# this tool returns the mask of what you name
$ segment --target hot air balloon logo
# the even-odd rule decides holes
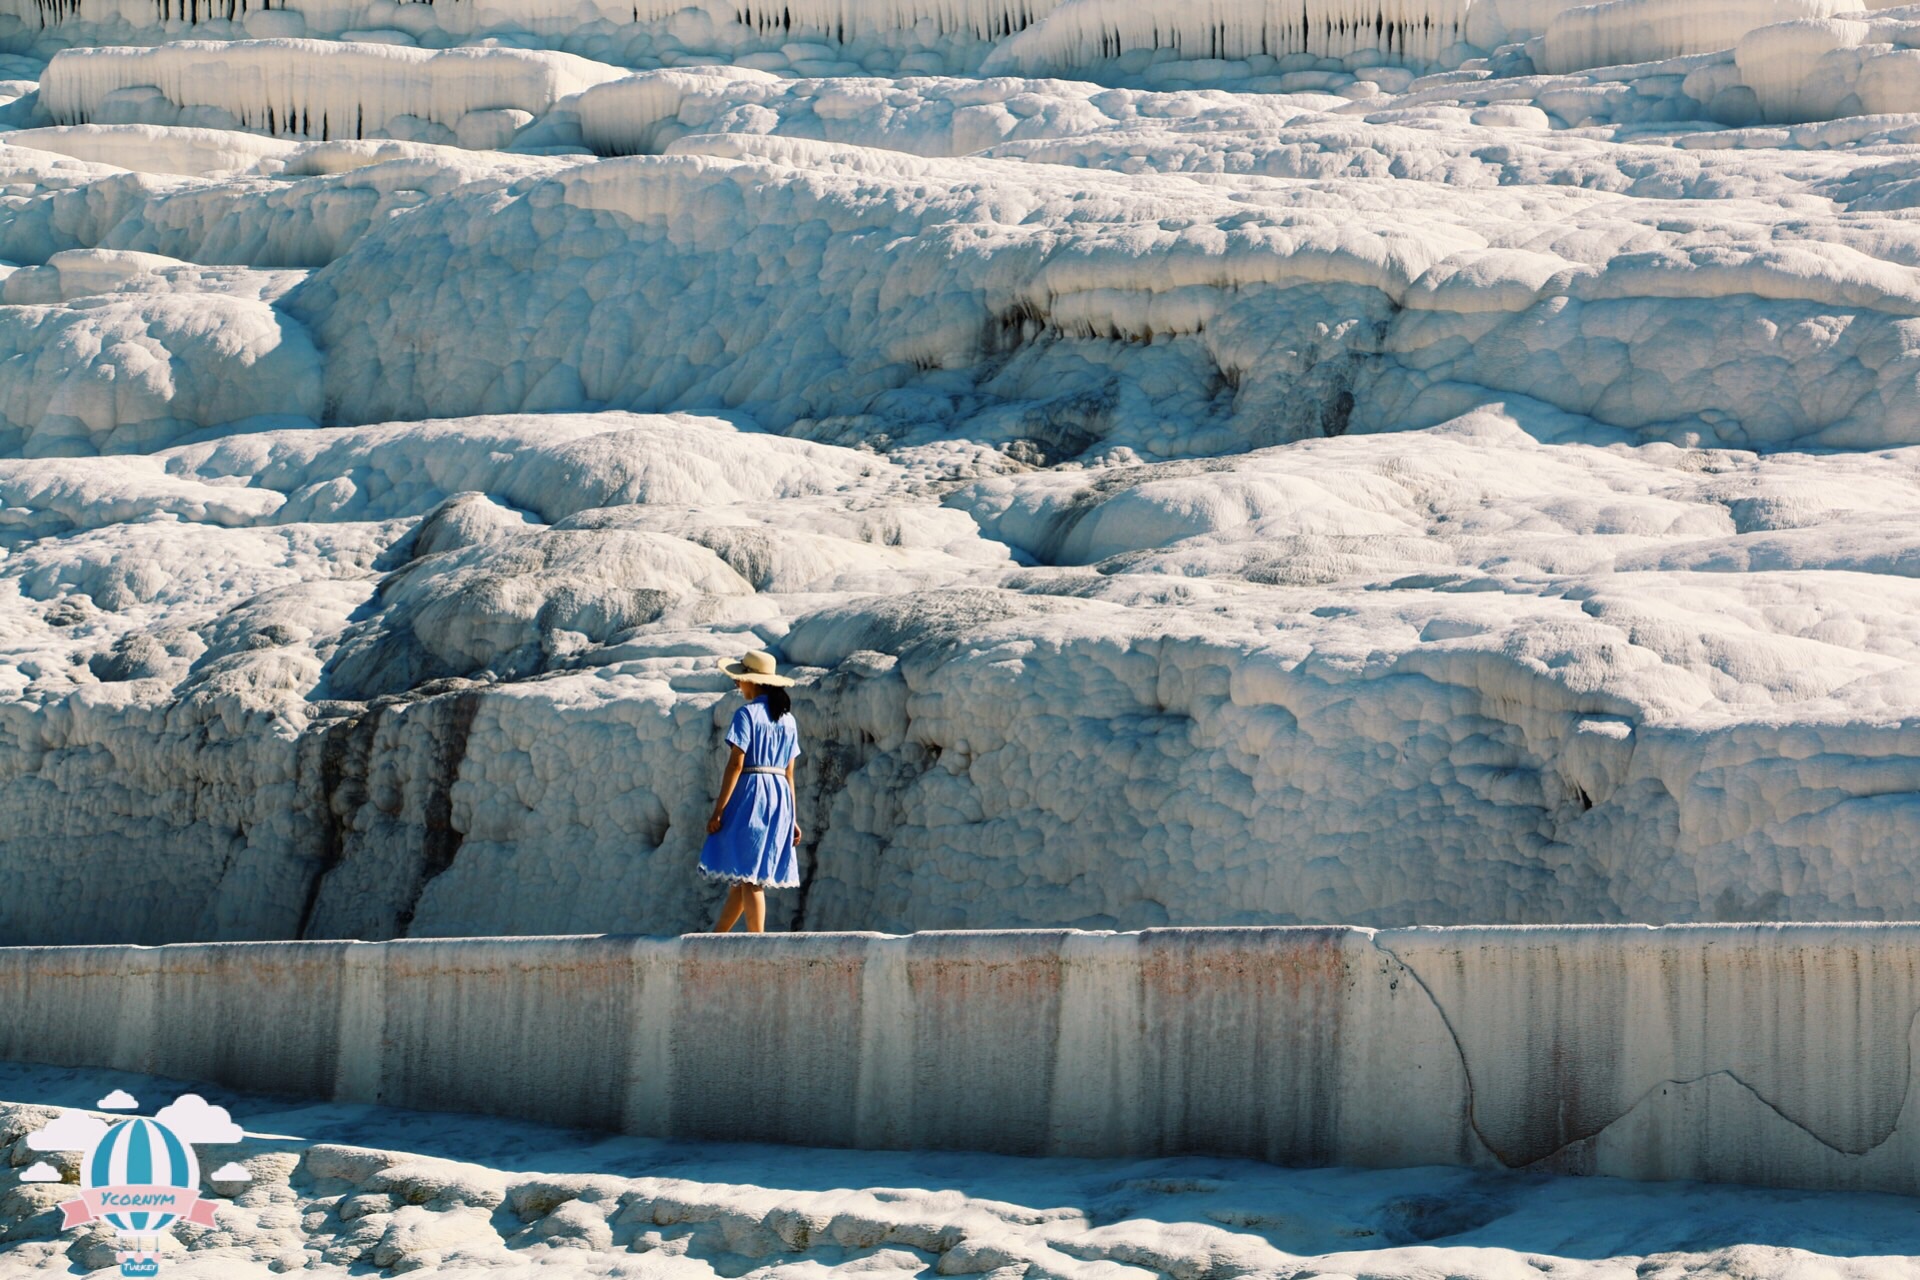
[[[86,1149],[80,1168],[81,1199],[61,1203],[67,1228],[100,1219],[116,1230],[121,1245],[117,1255],[123,1277],[151,1277],[159,1271],[159,1233],[181,1220],[212,1227],[214,1203],[199,1196],[199,1164],[191,1145],[160,1120],[134,1116],[114,1123]]]

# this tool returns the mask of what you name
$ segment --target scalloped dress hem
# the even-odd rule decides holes
[[[790,881],[762,880],[746,875],[718,871],[701,864],[697,869],[705,880],[733,885],[749,884],[764,888],[792,889],[800,887],[800,882],[797,877]]]

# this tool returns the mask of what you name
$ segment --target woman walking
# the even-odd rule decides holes
[[[700,860],[701,874],[732,886],[714,931],[725,933],[744,915],[748,932],[764,932],[766,887],[790,888],[799,886],[796,846],[801,838],[793,785],[793,765],[799,753],[798,736],[787,690],[795,681],[777,674],[774,656],[757,650],[746,653],[737,664],[722,664],[748,702],[734,713],[726,738],[730,752]]]

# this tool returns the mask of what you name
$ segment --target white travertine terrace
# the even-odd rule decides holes
[[[1180,6],[805,3],[790,7],[311,3],[276,8],[0,1],[0,768],[8,870],[0,935],[27,942],[680,930],[710,918],[691,870],[730,703],[715,659],[765,645],[800,670],[809,889],[776,905],[776,924],[810,928],[1904,919],[1920,913],[1909,853],[1920,830],[1920,656],[1911,511],[1920,492],[1920,127],[1915,10],[1793,3]]]
[[[242,42],[182,41],[154,48],[119,47],[62,52],[50,61],[41,84],[40,106],[59,125],[93,121],[104,101],[129,90],[156,89],[169,105],[223,110],[241,130],[300,135],[321,141],[383,135],[400,116],[457,131],[462,119],[476,112],[520,111],[529,120],[566,96],[621,74],[618,70],[568,54],[504,49],[451,49],[432,52],[402,46],[314,40],[267,40]]]
[[[1133,1156],[1194,1152],[1296,1164],[1389,1167],[1452,1164],[1829,1189],[1920,1191],[1920,1135],[1912,1115],[1920,961],[1914,926],[1701,926],[1676,928],[1159,930],[1135,935],[1062,932],[653,939],[627,937],[0,949],[0,1058],[118,1068],[293,1096],[500,1115],[645,1135],[862,1147],[986,1150],[1030,1155]]]

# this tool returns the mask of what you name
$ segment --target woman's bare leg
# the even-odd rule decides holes
[[[742,884],[735,884],[730,887],[719,919],[714,928],[715,933],[727,933],[740,918],[747,905],[746,892],[749,886]],[[749,928],[753,928],[750,921]]]
[[[765,911],[765,892],[759,885],[742,885],[747,925],[747,930],[752,933],[764,933]]]

